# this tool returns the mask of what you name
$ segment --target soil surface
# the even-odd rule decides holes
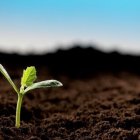
[[[52,74],[53,67],[48,68],[45,64],[37,65],[38,73],[38,81],[49,79],[56,79],[61,81],[65,85],[61,88],[57,88],[41,89],[35,90],[25,95],[22,107],[21,114],[21,126],[19,129],[15,128],[15,117],[17,96],[16,94],[6,80],[0,76],[0,140],[69,140],[140,140],[140,76],[138,73],[130,72],[130,69],[123,71],[125,70],[114,71],[110,69],[110,71],[104,70],[98,73],[94,72],[86,77],[84,72],[84,77],[80,77],[84,71],[77,76],[70,71],[65,71],[68,73],[63,73],[66,68],[62,69],[58,68],[59,73]],[[12,64],[5,62],[7,70],[16,84],[19,86],[20,80],[22,73],[22,69],[25,64],[18,65],[12,67]],[[103,68],[98,65],[98,68]]]

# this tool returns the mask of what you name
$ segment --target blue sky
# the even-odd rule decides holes
[[[75,43],[92,44],[96,44],[101,47],[105,50],[115,49],[119,49],[123,51],[140,52],[140,40],[139,42],[140,34],[140,0],[0,0],[0,50],[20,51],[33,50],[40,51],[44,49],[47,51],[49,51],[56,47],[60,46],[62,44],[64,48],[68,45]]]

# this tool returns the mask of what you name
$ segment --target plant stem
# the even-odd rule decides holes
[[[18,94],[18,99],[16,109],[16,123],[15,125],[18,129],[20,126],[20,120],[21,108],[23,96],[22,94]]]

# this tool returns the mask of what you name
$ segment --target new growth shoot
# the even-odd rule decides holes
[[[17,94],[18,95],[18,99],[16,109],[16,116],[15,125],[18,129],[20,126],[20,118],[22,102],[24,95],[28,92],[34,89],[40,88],[57,87],[63,86],[62,83],[56,80],[47,80],[39,82],[34,83],[37,78],[36,74],[36,70],[34,66],[27,67],[26,70],[23,71],[23,75],[21,79],[21,86],[19,90],[16,85],[14,83],[10,77],[8,73],[2,65],[0,63],[0,71],[8,81],[11,85]]]

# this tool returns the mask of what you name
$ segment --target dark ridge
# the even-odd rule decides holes
[[[116,52],[106,53],[100,51],[91,47],[82,48],[79,46],[74,46],[74,47],[68,50],[59,50],[55,53],[51,53],[44,55],[27,55],[27,56],[15,54],[8,54],[0,53],[0,63],[5,64],[11,66],[23,66],[34,65],[39,66],[44,65],[48,68],[51,73],[55,75],[62,74],[71,76],[75,77],[89,76],[92,74],[100,72],[114,72],[127,71],[136,73],[140,73],[140,56],[122,55]]]

